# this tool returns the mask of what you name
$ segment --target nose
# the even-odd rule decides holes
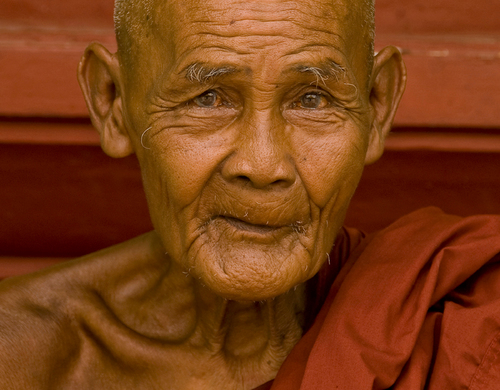
[[[286,188],[292,185],[296,179],[296,172],[292,157],[289,151],[288,142],[285,132],[285,125],[276,120],[256,116],[252,120],[246,121],[239,126],[237,139],[232,153],[224,162],[222,169],[222,176],[227,182],[249,185],[257,189]]]

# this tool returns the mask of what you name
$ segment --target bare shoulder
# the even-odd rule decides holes
[[[61,306],[62,302],[56,295],[48,294],[42,297],[42,291],[34,289],[30,291],[29,287],[25,289],[23,285],[10,280],[1,285],[0,302],[0,370],[2,374],[0,378],[0,388],[5,389],[35,388],[45,388],[44,384],[49,384],[54,369],[77,348],[78,339],[72,331],[71,318],[65,314]]]
[[[104,294],[113,294],[113,289],[121,285],[123,280],[127,280],[130,274],[139,274],[156,265],[150,265],[158,252],[163,251],[153,232],[126,242],[81,258],[29,275],[7,279],[0,283],[0,373],[0,388],[5,389],[36,388],[56,388],[57,378],[66,375],[63,371],[71,369],[71,361],[78,355],[81,348],[82,316],[90,308],[94,306],[93,302]]]

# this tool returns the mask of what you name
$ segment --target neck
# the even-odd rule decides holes
[[[197,308],[199,326],[198,330],[202,340],[209,345],[211,350],[223,352],[225,357],[236,359],[262,358],[262,356],[273,356],[279,365],[300,338],[302,334],[305,298],[304,285],[280,296],[264,301],[252,302],[243,302],[227,300],[218,296],[199,284],[194,284],[194,291]]]

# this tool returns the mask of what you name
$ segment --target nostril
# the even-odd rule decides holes
[[[238,175],[233,178],[233,182],[238,183],[241,185],[247,185],[251,183],[251,179],[248,177],[244,175]]]
[[[287,181],[285,180],[279,179],[275,181],[272,184],[272,185],[277,186],[283,186],[287,185]]]
[[[238,181],[245,182],[249,182],[250,180],[247,176],[241,175],[237,176],[234,178]]]
[[[245,175],[239,175],[233,178],[233,183],[239,183],[239,185],[250,186],[257,188],[261,188],[265,187],[274,188],[286,187],[289,185],[287,180],[279,179],[271,182],[267,181],[262,181],[262,182],[255,178],[253,180]]]
[[[294,182],[282,179],[278,179],[271,183],[271,187],[276,188],[285,188],[290,186]]]

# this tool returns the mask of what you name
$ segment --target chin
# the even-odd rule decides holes
[[[198,248],[193,248],[195,255],[190,257],[190,273],[218,295],[227,299],[245,301],[256,301],[270,299],[285,293],[296,286],[304,282],[314,275],[320,265],[319,259],[312,259],[309,251],[296,239],[289,239],[285,237],[270,244],[254,242],[250,240],[244,240],[227,242],[223,239],[216,241],[210,240],[205,242]]]

